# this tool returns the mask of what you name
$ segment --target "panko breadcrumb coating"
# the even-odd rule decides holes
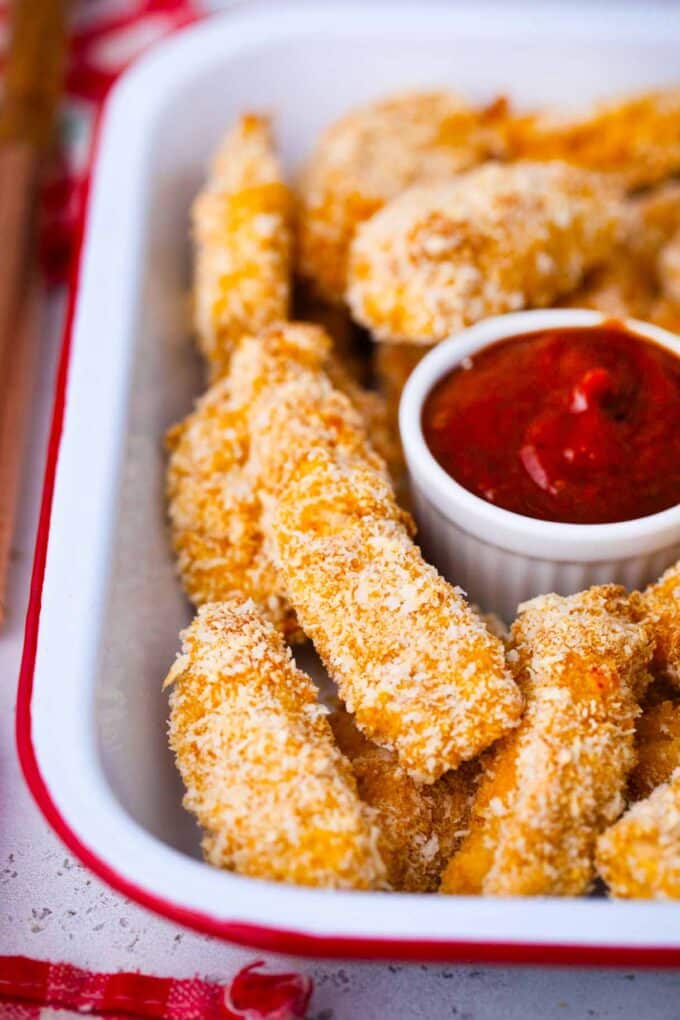
[[[669,301],[661,298],[654,303],[648,317],[649,321],[660,327],[680,335],[680,302]]]
[[[650,796],[634,804],[622,818],[598,839],[596,867],[614,897],[645,899],[680,899],[680,768],[668,782],[656,788]]]
[[[668,699],[646,706],[636,725],[636,741],[637,763],[629,778],[629,792],[632,799],[637,800],[649,795],[659,785],[668,781],[675,769],[680,767],[680,701]]]
[[[354,317],[381,340],[430,344],[487,316],[525,308],[546,306],[575,288],[589,269],[604,261],[616,246],[622,214],[617,189],[602,177],[558,163],[526,164],[508,166],[486,165],[447,183],[414,187],[403,193],[358,229],[351,250],[347,295]]]
[[[443,874],[443,893],[480,893],[500,895],[577,894],[587,891],[593,876],[596,836],[621,813],[627,775],[634,763],[633,736],[638,701],[648,680],[647,668],[652,652],[652,640],[635,607],[620,586],[606,585],[569,597],[543,595],[525,604],[512,628],[512,648],[508,654],[528,706],[518,730],[489,753],[472,809],[469,834]]]
[[[437,889],[442,868],[460,842],[464,831],[477,768],[476,763],[467,763],[429,786],[415,782],[399,764],[394,754],[370,742],[356,726],[350,714],[340,707],[330,715],[329,720],[338,745],[350,762],[356,779],[360,797],[375,810],[380,833],[379,848],[386,866],[390,889],[414,892],[431,892]]]
[[[168,432],[167,442],[170,452],[167,474],[167,491],[173,547],[185,589],[193,604],[223,600],[238,594],[253,599],[263,613],[292,641],[303,637],[277,571],[265,549],[260,521],[261,509],[257,485],[243,474],[250,450],[249,414],[262,384],[294,374],[305,354],[319,365],[328,355],[329,343],[321,331],[302,332],[296,345],[294,327],[273,327],[259,338],[247,338],[237,349],[229,376],[213,385],[198,402],[194,412]]]
[[[680,306],[680,231],[678,231],[664,247],[659,255],[659,276],[662,293],[669,300]]]
[[[319,139],[301,182],[302,199],[299,226],[299,248],[300,270],[324,297],[337,302],[342,301],[345,289],[348,249],[357,226],[382,207],[384,203],[415,182],[447,179],[457,173],[504,152],[503,127],[508,118],[507,104],[500,99],[479,110],[458,96],[448,92],[410,92],[379,101],[352,111],[328,128]]]
[[[625,206],[625,244],[637,261],[648,267],[654,268],[660,251],[670,240],[680,228],[680,181],[672,180],[627,199]]]
[[[260,617],[252,601],[203,605],[189,628],[184,632],[182,652],[168,674],[165,684],[171,684],[169,740],[187,791],[183,805],[196,816],[204,832],[202,846],[207,861],[249,876],[312,886],[359,889],[384,887],[386,874],[379,852],[375,813],[360,800],[350,765],[335,745],[325,709],[318,703],[315,684],[296,667],[280,635]]]
[[[664,289],[663,282],[662,253],[680,226],[680,182],[670,181],[626,200],[623,206],[622,239],[605,263],[591,271],[578,289],[557,303],[562,306],[592,308],[617,318],[633,317],[665,325],[668,315],[661,293]]]
[[[557,159],[591,170],[614,174],[630,187],[653,184],[680,172],[680,87],[634,95],[602,104],[578,117],[551,117],[544,115],[520,117],[509,125],[508,143],[517,158],[542,161]]]
[[[305,632],[311,637],[342,698],[363,732],[377,743],[396,752],[401,765],[415,780],[431,782],[464,760],[470,759],[515,725],[521,710],[521,698],[505,667],[502,646],[462,598],[423,558],[409,535],[409,519],[397,505],[386,471],[369,446],[352,405],[319,374],[280,387],[262,405],[253,426],[251,462],[255,471],[270,487],[266,530],[272,540],[272,553]]]
[[[284,182],[281,167],[275,152],[268,118],[248,113],[241,117],[218,151],[206,186],[195,200],[192,213],[195,248],[195,282],[194,287],[195,325],[199,347],[207,360],[211,377],[215,379],[226,371],[234,345],[244,335],[253,333],[273,322],[288,318],[292,253],[292,198]]]
[[[332,361],[330,339],[317,327],[290,323],[272,326],[255,337],[244,338],[234,352],[229,374],[210,388],[187,418],[169,431],[167,441],[170,452],[167,475],[167,490],[172,539],[180,574],[188,596],[196,605],[225,599],[237,594],[252,598],[268,619],[292,642],[304,638],[279,574],[266,548],[261,525],[261,483],[255,473],[245,471],[250,451],[250,417],[256,413],[258,399],[286,380],[326,368],[360,406],[355,413],[358,430],[367,429],[384,452],[391,454],[391,435],[385,424],[383,405],[377,395],[365,392]]]
[[[382,393],[362,387],[345,368],[345,364],[336,357],[331,357],[325,367],[326,372],[335,387],[347,396],[360,415],[366,435],[374,449],[385,462],[393,482],[398,483],[405,469],[405,463],[397,425],[390,420],[387,402]]]
[[[632,317],[651,321],[657,301],[657,287],[655,275],[643,266],[628,249],[620,248],[606,262],[589,273],[579,288],[556,303],[559,307],[590,308],[617,319]]]
[[[680,561],[668,569],[657,582],[649,586],[642,595],[644,610],[653,627],[655,643],[654,669],[675,686],[680,688]]]

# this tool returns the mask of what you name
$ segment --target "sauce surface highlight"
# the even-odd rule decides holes
[[[656,513],[680,503],[680,356],[631,332],[615,321],[595,327],[554,329],[513,337],[489,346],[439,381],[424,403],[422,424],[426,442],[437,461],[450,476],[477,496],[506,509],[530,517],[557,522],[590,524],[626,521]]]

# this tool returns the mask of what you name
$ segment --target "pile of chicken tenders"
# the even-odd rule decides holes
[[[396,417],[399,395],[412,368],[434,344],[467,325],[499,312],[556,305],[592,308],[680,329],[680,89],[635,96],[576,115],[518,112],[503,98],[480,108],[449,92],[407,93],[353,111],[324,131],[294,188],[285,181],[267,116],[244,114],[227,134],[193,208],[195,331],[210,383],[191,413],[168,433],[167,491],[172,542],[180,577],[197,614],[182,636],[182,651],[170,670],[170,742],[186,788],[185,805],[200,823],[206,860],[245,875],[318,887],[489,895],[584,894],[600,879],[613,897],[680,898],[680,562],[643,593],[605,584],[571,596],[543,595],[521,606],[509,630],[475,608],[422,557],[408,510]],[[330,700],[296,664],[290,647],[311,640],[336,689]]]

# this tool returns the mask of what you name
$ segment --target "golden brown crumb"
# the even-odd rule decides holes
[[[444,873],[441,890],[448,893],[480,893],[501,895],[576,894],[586,891],[593,877],[596,836],[621,813],[627,774],[634,762],[633,735],[638,700],[648,680],[646,672],[652,649],[651,638],[621,586],[606,585],[569,597],[541,596],[524,605],[512,628],[512,647],[508,655],[528,704],[520,727],[486,756],[484,772],[473,804],[468,836]]]
[[[662,297],[663,279],[662,253],[680,226],[680,182],[670,181],[626,200],[623,206],[623,232],[619,245],[610,255],[605,263],[591,271],[577,290],[557,303],[562,306],[592,308],[617,318],[633,317],[666,325],[671,314],[668,300],[670,293]]]
[[[337,747],[313,682],[296,667],[279,634],[260,617],[252,601],[203,605],[189,628],[183,634],[183,648],[165,682],[174,686],[170,698],[170,743],[187,790],[183,805],[196,816],[204,832],[203,848],[207,861],[245,875],[312,886],[363,889],[385,886],[385,870],[377,847],[378,835],[374,812],[360,801],[351,768]]]
[[[637,261],[648,268],[655,268],[659,253],[680,227],[680,181],[674,180],[664,183],[628,199],[626,203],[625,242],[628,248]]]
[[[637,763],[629,778],[629,792],[632,799],[637,800],[649,795],[659,785],[668,781],[676,768],[680,768],[680,701],[667,699],[646,706],[636,725],[636,739]]]
[[[376,823],[380,830],[379,848],[386,865],[390,887],[396,891],[425,892],[436,890],[442,868],[453,852],[463,835],[477,767],[475,763],[467,763],[429,786],[415,782],[399,764],[393,753],[370,742],[355,725],[351,715],[342,709],[336,709],[329,718],[338,746],[350,761],[356,779],[360,798],[376,810]]]
[[[325,369],[334,385],[348,396],[363,418],[366,431],[374,448],[386,462],[394,480],[400,477],[404,467],[403,455],[396,425],[390,418],[386,399],[383,394],[367,387],[371,374],[369,357],[362,350],[358,336],[359,330],[352,321],[346,308],[340,305],[328,303],[314,296],[308,286],[298,286],[296,297],[296,309],[304,320],[321,326],[332,340],[332,356],[326,364]]]
[[[675,686],[680,687],[680,562],[670,567],[656,583],[649,586],[642,595],[644,610],[653,627],[655,642],[654,669]]]
[[[543,115],[518,118],[509,125],[508,144],[518,158],[542,161],[557,159],[591,170],[615,174],[631,188],[655,183],[680,172],[680,88],[670,88],[636,95],[602,104],[581,116],[557,118]]]
[[[658,263],[660,284],[663,296],[677,305],[680,305],[680,229],[661,250]]]
[[[376,743],[394,750],[404,768],[417,780],[432,782],[462,761],[473,757],[514,725],[522,708],[518,692],[504,666],[502,646],[456,591],[422,557],[409,535],[409,520],[397,504],[384,467],[369,447],[351,404],[320,376],[283,385],[263,403],[253,430],[251,464],[270,487],[266,532],[271,535],[273,555],[305,632],[309,635],[359,727]]]
[[[301,183],[302,199],[299,228],[300,270],[326,298],[338,302],[344,296],[347,258],[350,243],[358,225],[382,207],[384,203],[415,182],[445,179],[491,157],[502,155],[504,146],[501,128],[507,118],[507,104],[500,99],[481,109],[472,108],[459,96],[446,92],[411,92],[385,99],[352,111],[327,129],[319,140]]]
[[[601,266],[589,273],[578,289],[556,303],[559,307],[590,308],[617,319],[632,317],[645,320],[650,320],[656,306],[657,296],[656,282],[653,275],[644,269],[628,249],[620,248]]]
[[[195,243],[195,323],[199,345],[209,365],[211,378],[215,379],[226,372],[233,347],[242,336],[253,333],[273,322],[287,318],[289,309],[292,235],[292,203],[273,144],[270,122],[266,117],[249,114],[241,117],[218,151],[208,182],[195,201],[192,212]]]
[[[680,302],[668,301],[662,298],[654,303],[647,319],[654,324],[669,331],[680,335]]]
[[[546,306],[575,288],[588,270],[606,259],[615,247],[620,229],[621,207],[616,190],[604,178],[559,163],[484,166],[447,183],[410,188],[358,229],[351,251],[347,297],[355,318],[382,340],[430,344],[484,317],[523,308]]]
[[[257,338],[245,338],[234,353],[229,376],[215,384],[199,401],[194,412],[167,434],[171,453],[166,477],[173,546],[186,592],[195,604],[226,599],[237,594],[253,598],[262,612],[291,640],[300,640],[303,636],[281,580],[263,543],[260,497],[257,480],[244,474],[250,447],[250,416],[260,391],[300,371],[305,362],[320,365],[329,357],[330,342],[320,329],[291,326],[271,327]]]
[[[390,434],[385,425],[383,406],[377,395],[367,394],[332,362],[330,339],[317,327],[290,323],[273,326],[256,337],[243,339],[233,354],[229,373],[200,399],[194,412],[167,434],[170,453],[167,476],[167,489],[173,546],[186,593],[195,604],[226,599],[238,593],[254,599],[262,612],[293,642],[304,638],[279,574],[265,545],[261,524],[261,482],[253,472],[245,472],[250,450],[251,417],[257,414],[258,400],[278,385],[311,369],[321,372],[325,367],[361,407],[355,412],[357,428],[369,430],[374,442],[389,454]]]
[[[613,896],[624,898],[651,899],[680,899],[680,768],[668,782],[656,788],[650,796],[634,804],[622,818],[599,838],[597,849],[597,868]]]

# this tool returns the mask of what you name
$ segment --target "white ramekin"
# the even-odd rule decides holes
[[[591,525],[562,524],[534,519],[505,510],[479,498],[454,481],[435,460],[424,439],[421,424],[423,403],[437,381],[464,359],[502,339],[547,328],[590,326],[604,322],[608,317],[590,310],[552,309],[514,313],[491,318],[461,332],[438,345],[417,366],[405,386],[400,405],[400,428],[410,479],[414,513],[424,554],[453,582],[465,589],[473,602],[507,620],[513,619],[518,603],[539,594],[552,591],[567,595],[597,583],[616,582],[631,588],[643,587],[680,556],[680,505],[654,515],[619,523]],[[626,320],[627,327],[680,355],[680,337],[641,321]]]

